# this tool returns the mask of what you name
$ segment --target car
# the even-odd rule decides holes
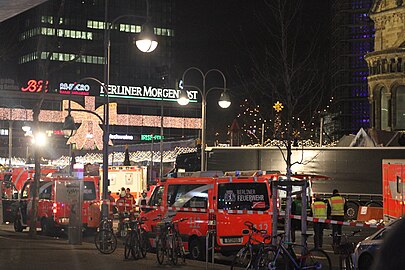
[[[399,223],[398,221],[402,219],[396,219],[383,228],[374,233],[358,243],[355,249],[353,256],[353,260],[355,269],[363,270],[367,270],[371,269],[373,263],[376,255],[382,244],[388,232],[391,231],[394,226]]]

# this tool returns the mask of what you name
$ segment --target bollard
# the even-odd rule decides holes
[[[206,270],[208,269],[209,259],[209,253],[210,249],[212,253],[211,259],[212,259],[211,265],[211,269],[215,268],[214,267],[214,265],[215,257],[214,259],[215,249],[216,227],[216,215],[213,213],[209,213],[208,218],[208,229],[206,237],[206,241],[205,245],[206,249],[205,253],[206,257]],[[211,242],[211,247],[209,244],[209,240],[210,236],[212,237]]]

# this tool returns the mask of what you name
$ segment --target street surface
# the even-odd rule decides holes
[[[145,259],[135,260],[124,260],[124,252],[122,240],[119,240],[117,250],[112,254],[108,255],[104,255],[98,252],[95,247],[92,236],[84,236],[82,245],[72,245],[68,244],[67,237],[62,235],[60,238],[41,236],[39,230],[37,239],[29,239],[27,230],[21,233],[14,233],[12,224],[8,225],[2,224],[0,228],[0,269],[15,270],[25,269],[34,270],[45,270],[49,269],[56,270],[64,270],[83,269],[88,270],[95,269],[99,270],[110,269],[132,269],[136,268],[141,269],[168,269],[197,270],[206,268],[205,262],[186,260],[186,263],[180,263],[175,266],[169,263],[162,265],[157,263],[155,254],[149,252]],[[330,255],[333,265],[333,269],[338,269],[337,255],[334,255],[331,246],[330,230],[325,230],[324,249]],[[233,258],[217,255],[214,269],[230,269],[229,265]],[[367,236],[373,233],[377,229],[365,228],[360,234],[352,239],[356,242],[363,239]],[[313,247],[313,238],[309,237],[309,247]],[[344,228],[346,233],[358,228]],[[299,232],[297,232],[297,244],[299,241]]]

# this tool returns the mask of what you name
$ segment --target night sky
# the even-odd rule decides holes
[[[207,108],[208,113],[207,117],[208,121],[207,128],[209,137],[215,132],[219,131],[226,134],[225,127],[231,123],[238,113],[240,102],[246,98],[255,103],[266,106],[266,101],[252,89],[241,86],[249,83],[251,76],[250,72],[253,66],[250,55],[254,54],[260,58],[265,45],[271,44],[271,38],[265,27],[271,24],[270,12],[266,7],[263,0],[220,0],[211,0],[197,1],[177,0],[176,5],[176,72],[179,78],[187,67],[195,66],[205,71],[216,67],[225,73],[232,97],[231,109],[225,111],[216,104],[220,93],[210,93]],[[329,0],[305,0],[302,22],[306,30],[302,38],[310,41],[316,37],[320,43],[320,50],[325,50],[323,56],[327,57],[329,14]],[[222,80],[217,80],[216,74],[206,78],[207,84],[215,84],[215,86],[222,86]],[[200,86],[199,80],[194,84]],[[319,61],[327,62],[326,58]],[[243,81],[238,73],[243,75]]]

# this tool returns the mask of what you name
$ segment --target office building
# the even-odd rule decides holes
[[[330,87],[334,101],[331,112],[334,124],[328,123],[335,128],[328,134],[334,139],[338,139],[342,136],[348,134],[356,134],[360,128],[366,128],[370,127],[370,106],[368,98],[368,87],[367,82],[368,70],[366,61],[363,59],[366,53],[373,51],[374,45],[374,25],[372,21],[369,17],[369,13],[373,0],[334,0],[331,6],[331,25],[330,42],[331,46],[330,55]]]
[[[106,10],[104,0],[49,0],[1,23],[0,32],[2,37],[0,65],[0,92],[2,97],[0,103],[0,156],[4,156],[10,144],[8,140],[10,132],[14,131],[12,141],[13,155],[26,155],[27,141],[20,127],[26,122],[32,123],[32,111],[42,98],[40,119],[42,128],[53,136],[53,144],[48,148],[56,157],[58,149],[67,150],[66,139],[60,134],[70,93],[74,107],[93,111],[103,117],[103,105],[106,101],[105,92],[99,84],[93,80],[81,80],[87,77],[97,78],[100,82],[105,82],[104,65],[106,61],[104,36]],[[140,32],[147,13],[146,0],[109,0],[107,16],[107,25],[111,26],[110,37],[111,46],[110,77],[110,134],[115,136],[110,137],[114,145],[142,143],[142,138],[151,138],[143,135],[160,134],[161,111],[163,107],[165,140],[176,140],[197,137],[200,126],[200,109],[197,105],[198,97],[196,93],[189,106],[182,108],[176,102],[175,78],[173,74],[175,34],[174,24],[175,8],[174,0],[159,0],[149,1],[150,22],[158,39],[159,44],[156,50],[150,53],[142,53],[136,48],[134,41]],[[75,139],[78,149],[100,150],[100,134],[102,126],[96,116],[82,112],[72,112],[73,117],[80,125],[78,132],[83,137]]]

